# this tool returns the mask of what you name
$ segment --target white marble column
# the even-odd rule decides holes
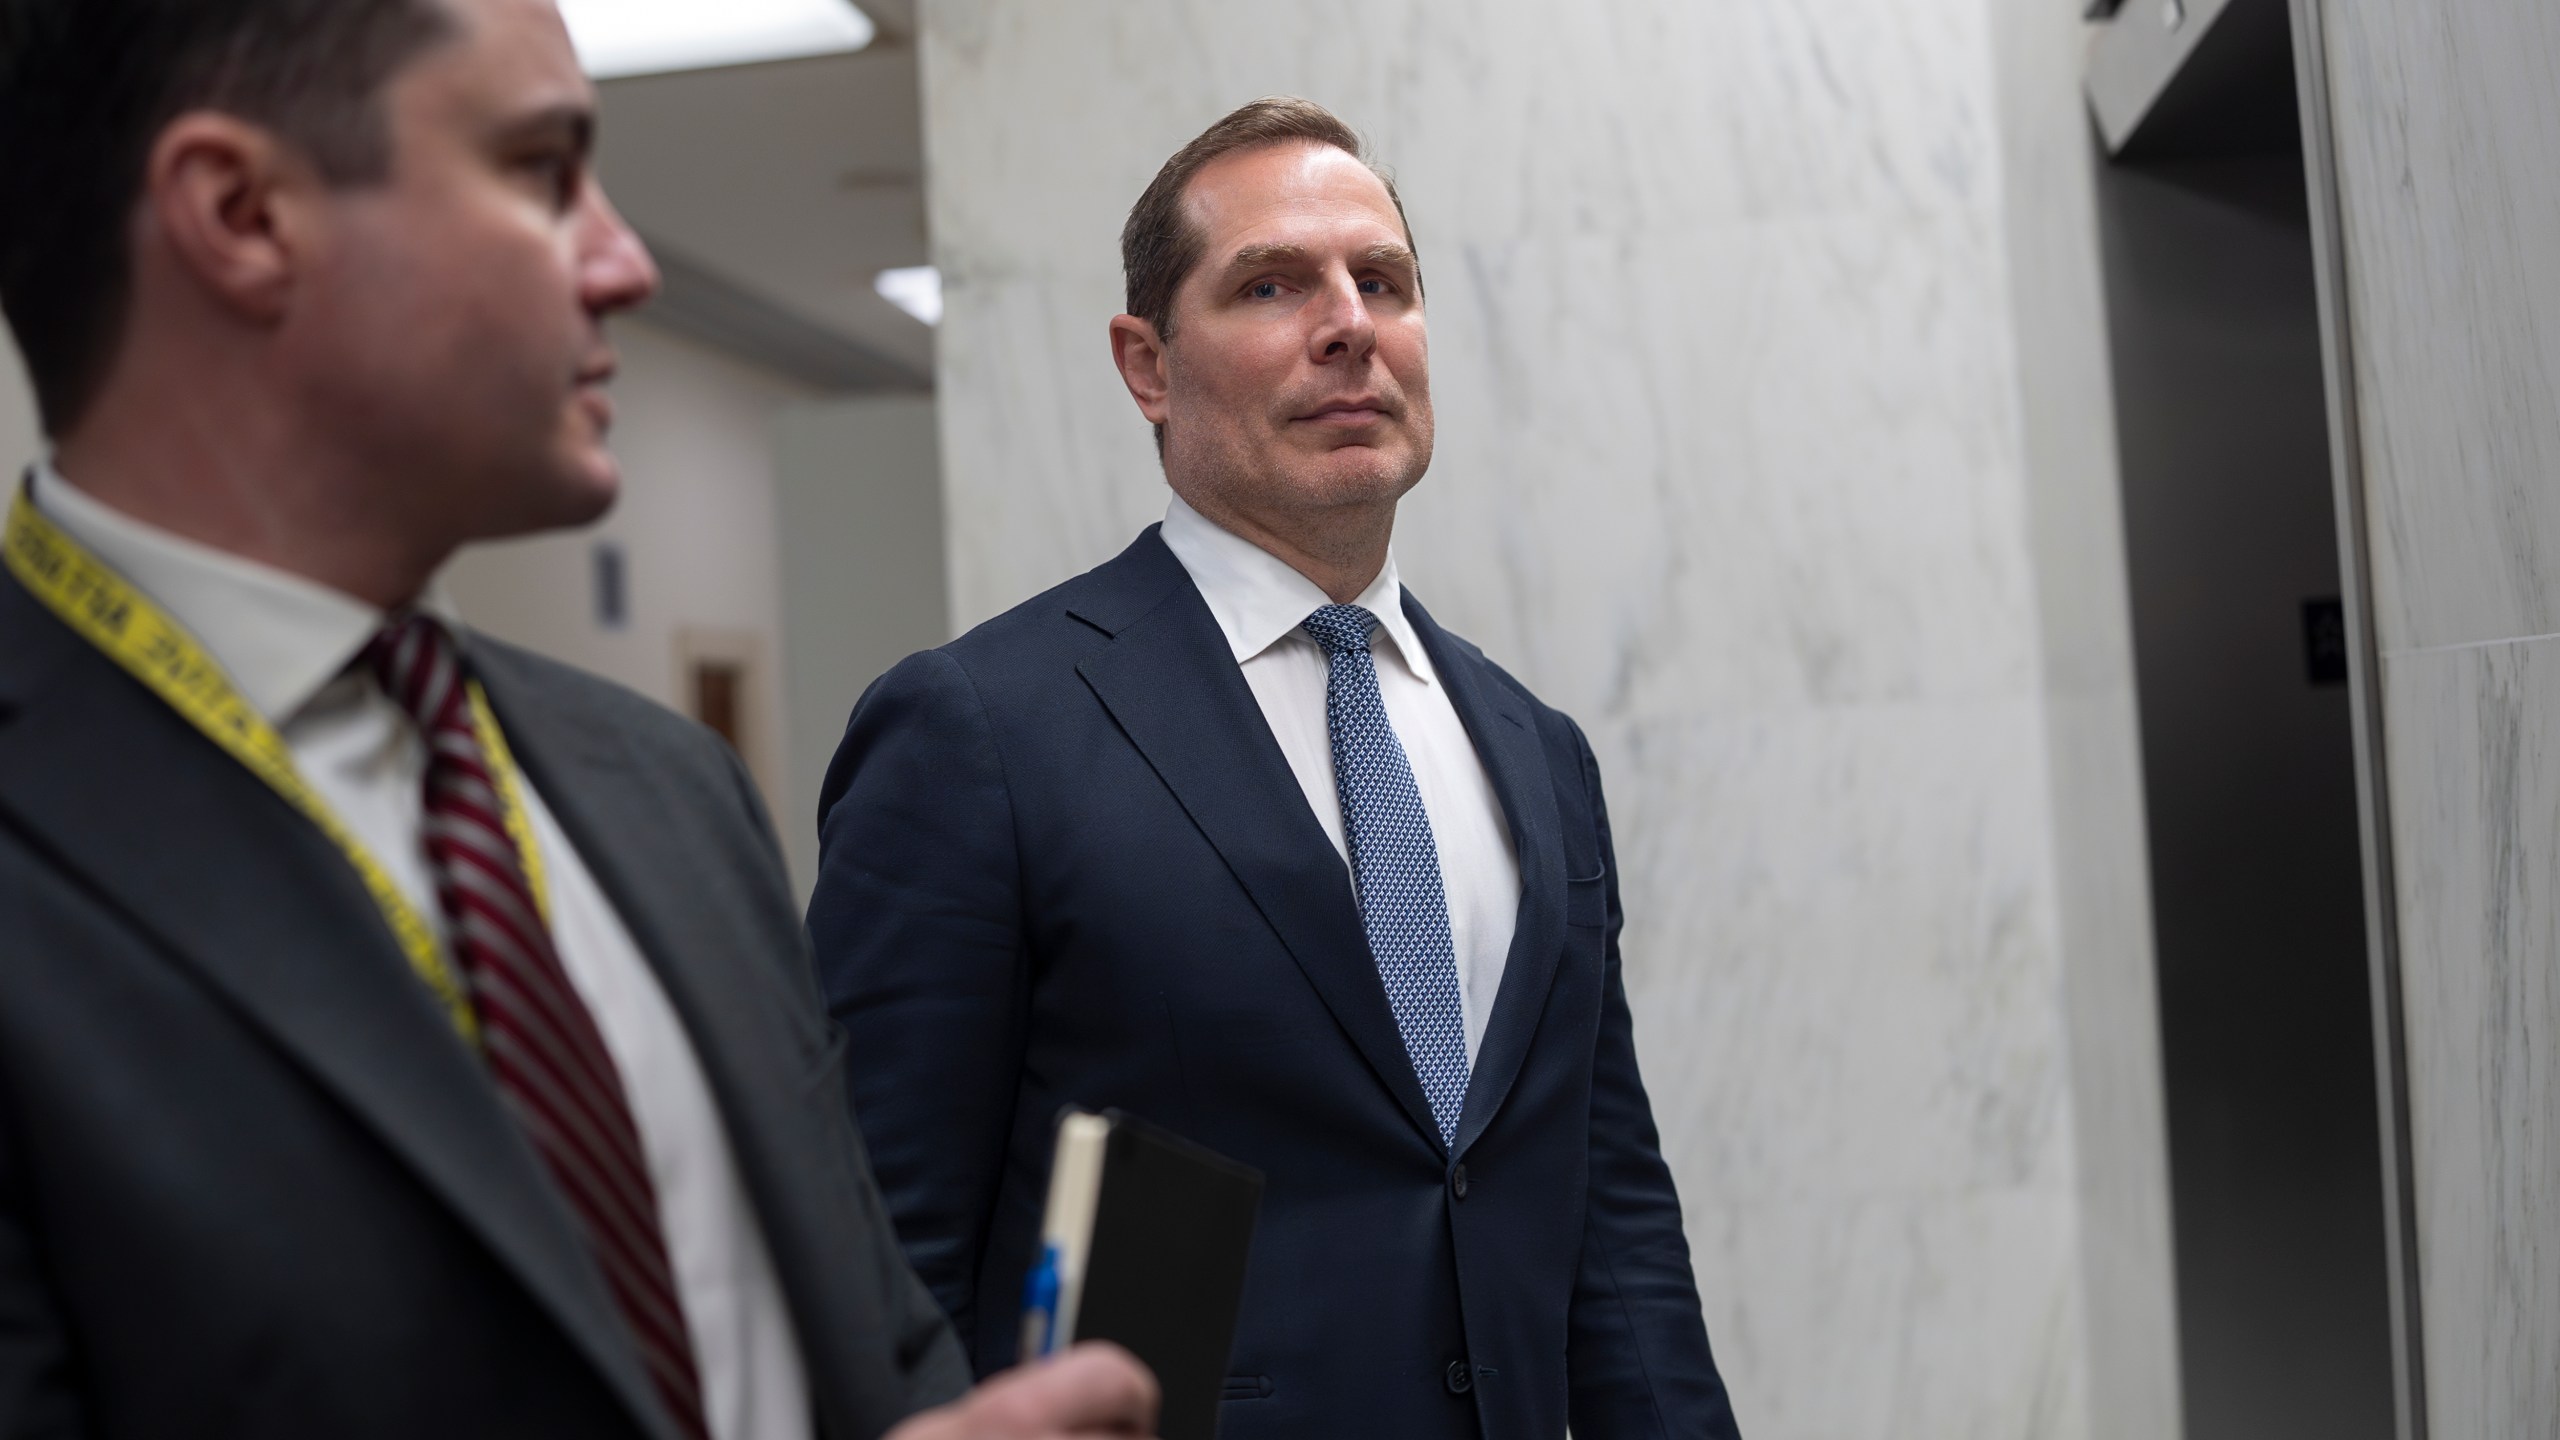
[[[2163,1138],[2114,474],[2074,9],[2053,0],[1311,0],[1285,7],[1193,0],[924,0],[922,16],[933,236],[947,291],[940,377],[954,619],[969,625],[1113,554],[1164,507],[1147,433],[1110,370],[1104,323],[1122,304],[1115,237],[1161,160],[1225,110],[1267,92],[1318,99],[1363,129],[1400,180],[1428,278],[1440,451],[1398,530],[1406,578],[1442,618],[1584,724],[1600,754],[1619,841],[1641,1054],[1686,1206],[1711,1333],[1754,1440],[1830,1437],[2175,1437],[2178,1431]]]
[[[2440,1440],[2560,1435],[2560,263],[2560,174],[2552,159],[2560,124],[2560,20],[2545,0],[2320,0],[2343,216],[2342,259],[2333,293],[2354,344],[2353,388],[2371,568],[2405,1028],[2419,1310],[2429,1433]]]

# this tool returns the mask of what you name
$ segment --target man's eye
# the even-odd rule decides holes
[[[547,190],[554,205],[563,210],[572,208],[583,184],[584,168],[579,159],[564,155],[532,158],[525,162],[525,171]]]
[[[1391,293],[1392,288],[1387,281],[1375,278],[1363,279],[1359,284],[1359,289],[1362,294],[1379,295]]]
[[[1257,299],[1274,299],[1279,296],[1281,288],[1278,282],[1266,280],[1253,283],[1248,289],[1248,294]]]

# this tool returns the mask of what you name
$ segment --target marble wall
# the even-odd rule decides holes
[[[2560,175],[2549,158],[2560,129],[2560,18],[2544,0],[2320,0],[2344,231],[2337,299],[2352,336],[2380,678],[2403,992],[2426,1399],[2433,1436],[2560,1435],[2560,1005],[2560,520]]]
[[[1398,530],[1404,573],[1436,613],[1585,724],[1610,785],[1630,920],[1625,942],[1643,1060],[1684,1198],[1709,1318],[1747,1434],[1770,1437],[2162,1437],[2179,1433],[2164,1160],[2121,560],[2075,9],[2041,0],[1314,1],[1275,9],[1197,0],[925,0],[921,13],[933,230],[947,295],[939,372],[954,620],[966,626],[1113,554],[1164,506],[1147,434],[1107,362],[1121,217],[1165,156],[1229,107],[1266,92],[1306,94],[1352,119],[1398,173],[1429,278],[1440,451]]]
[[[2045,737],[2078,1186],[2080,1253],[2090,1345],[2092,1433],[2108,1437],[2176,1437],[2181,1431],[2165,1112],[2129,604],[2103,279],[2098,266],[2091,134],[2080,118],[2086,30],[2073,7],[2040,0],[1996,0],[1990,5],[2022,450],[2043,679]]]

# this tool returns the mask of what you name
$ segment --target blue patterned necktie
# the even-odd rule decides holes
[[[1393,1013],[1443,1142],[1453,1146],[1470,1072],[1449,914],[1433,833],[1407,758],[1384,708],[1369,642],[1378,620],[1361,606],[1327,605],[1310,616],[1301,626],[1329,657],[1327,716],[1337,790],[1364,928]]]

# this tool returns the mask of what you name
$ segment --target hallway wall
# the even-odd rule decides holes
[[[1439,457],[1399,527],[1404,574],[1439,616],[1586,726],[1609,784],[1629,918],[1625,947],[1642,1057],[1684,1200],[1707,1312],[1746,1432],[1758,1437],[2178,1434],[2158,1067],[2109,412],[2075,19],[2037,0],[1623,0],[1603,6],[1327,0],[1273,12],[1195,0],[927,0],[922,9],[933,226],[948,299],[940,371],[954,620],[965,627],[1112,555],[1164,507],[1147,433],[1109,367],[1104,322],[1121,307],[1115,239],[1125,211],[1165,156],[1226,109],[1262,93],[1300,93],[1338,108],[1398,172],[1431,288]]]
[[[942,500],[935,404],[931,396],[886,395],[816,401],[785,411],[776,434],[776,516],[779,550],[788,766],[785,800],[777,818],[796,891],[804,901],[815,882],[818,856],[816,809],[821,785],[858,699],[874,679],[911,653],[950,639]]]
[[[35,410],[33,394],[23,370],[23,364],[13,341],[0,331],[0,469],[13,483],[44,451],[44,441]]]
[[[684,656],[689,652],[746,659],[742,751],[777,821],[789,805],[781,661],[779,553],[775,499],[774,425],[786,407],[809,400],[812,391],[777,374],[638,320],[619,320],[611,332],[622,362],[615,390],[617,421],[611,444],[624,472],[623,494],[611,513],[594,527],[468,548],[448,568],[443,579],[465,619],[485,631],[604,676],[681,712],[692,714]],[[628,620],[616,629],[598,623],[592,550],[600,540],[618,544],[626,557]]]

